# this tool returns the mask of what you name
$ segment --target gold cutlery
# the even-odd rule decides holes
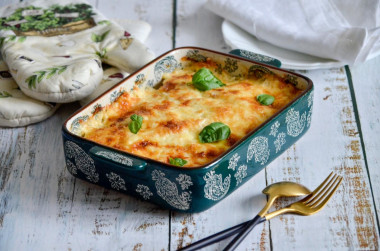
[[[251,220],[244,222],[240,224],[217,233],[191,244],[188,246],[179,250],[184,251],[197,250],[227,238],[237,233],[239,233],[229,244],[224,250],[234,250],[256,225],[279,215],[286,213],[293,213],[303,215],[310,215],[318,212],[324,207],[335,192],[342,180],[341,176],[331,173],[312,193],[305,187],[299,184],[292,182],[280,182],[269,185],[263,191],[264,194],[268,195],[268,200],[266,204],[256,217]],[[309,195],[299,201],[291,204],[286,207],[270,213],[267,212],[277,198],[282,197],[302,196],[300,195]]]
[[[316,213],[320,211],[327,203],[335,192],[339,186],[343,178],[341,176],[331,173],[311,194],[307,196],[303,199],[271,213],[265,214],[266,212],[261,211],[257,216],[247,223],[244,227],[239,233],[227,246],[224,250],[228,251],[233,250],[237,247],[253,228],[259,223],[285,213],[293,213],[308,216]]]
[[[268,196],[268,200],[264,208],[260,212],[259,214],[265,214],[272,205],[277,198],[282,197],[293,197],[298,196],[307,195],[311,193],[311,191],[302,185],[297,183],[285,181],[284,182],[280,182],[272,184],[266,187],[262,192]],[[243,228],[249,221],[240,224],[220,232],[201,240],[179,250],[196,250],[201,248],[212,244],[224,239],[237,233],[243,229]]]

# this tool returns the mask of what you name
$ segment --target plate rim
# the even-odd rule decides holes
[[[225,42],[233,49],[243,49],[275,58],[282,62],[281,68],[296,70],[307,70],[322,69],[331,68],[342,67],[347,64],[342,62],[334,60],[323,62],[317,61],[314,63],[307,64],[303,63],[296,63],[287,61],[286,58],[276,56],[275,54],[267,53],[261,51],[254,51],[250,48],[238,46],[234,40],[227,36],[227,29],[232,30],[236,33],[242,32],[247,33],[247,35],[252,37],[253,39],[257,40],[257,38],[242,29],[233,23],[228,20],[224,19],[221,26],[222,34]],[[272,47],[274,47],[279,50],[284,50],[291,52],[291,50],[286,49],[275,46],[264,41],[259,41],[267,44]],[[304,54],[305,53],[296,52],[297,54],[304,55],[308,57],[313,57],[315,56]],[[251,41],[247,41],[243,36],[238,38],[242,40],[248,42],[246,43],[251,43]],[[321,58],[321,59],[328,60],[328,59]],[[319,57],[314,57],[317,59]]]

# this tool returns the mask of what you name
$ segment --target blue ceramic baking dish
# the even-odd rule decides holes
[[[135,72],[95,100],[75,113],[65,121],[62,132],[66,165],[70,173],[76,177],[102,186],[123,192],[159,205],[165,208],[185,212],[198,212],[208,209],[230,194],[260,171],[299,139],[310,127],[313,102],[313,85],[311,80],[301,75],[272,66],[279,61],[274,61],[267,57],[240,50],[235,50],[232,55],[195,47],[184,47],[172,50],[162,55]],[[260,126],[232,146],[229,150],[207,165],[191,168],[177,167],[150,159],[138,156],[102,145],[88,140],[77,135],[80,122],[85,120],[100,107],[104,107],[115,101],[122,92],[130,90],[135,83],[144,86],[153,86],[160,82],[163,73],[172,71],[177,68],[181,67],[181,57],[190,57],[194,60],[203,60],[208,57],[217,62],[218,66],[232,74],[254,74],[258,77],[268,73],[276,74],[287,82],[302,90],[302,94]],[[263,61],[269,64],[264,64],[256,61]]]

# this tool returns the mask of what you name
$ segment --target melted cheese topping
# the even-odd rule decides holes
[[[249,77],[242,79],[234,77],[225,72],[221,74],[213,72],[216,68],[215,63],[211,61],[205,62],[190,62],[188,67],[183,70],[177,70],[163,76],[163,85],[157,89],[152,88],[142,89],[135,87],[132,92],[125,92],[113,103],[100,111],[81,124],[81,136],[104,145],[163,162],[169,163],[169,158],[180,158],[187,161],[186,167],[192,167],[204,165],[215,159],[239,140],[261,124],[302,92],[290,84],[286,84],[282,79],[272,74],[268,74],[260,79]],[[202,92],[193,87],[191,83],[193,74],[202,67],[208,68],[227,86]],[[198,136],[202,129],[213,122],[221,122],[229,126],[231,130],[231,134],[228,139],[212,143],[200,143]],[[143,117],[142,127],[137,134],[131,133],[128,127],[131,114],[137,114]],[[274,103],[268,106],[262,105],[257,101],[256,96],[266,93],[275,97]]]

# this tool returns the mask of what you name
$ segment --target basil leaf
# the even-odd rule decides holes
[[[134,114],[130,117],[131,121],[128,126],[131,132],[135,134],[137,134],[137,133],[140,129],[142,125],[143,119],[143,117],[139,115],[135,114]]]
[[[259,102],[263,105],[270,105],[274,102],[275,98],[273,96],[266,94],[261,94],[256,97]]]
[[[216,78],[210,70],[206,68],[202,68],[196,72],[193,76],[192,81],[192,85],[193,83],[194,87],[201,91],[204,91],[213,89],[225,86],[218,78]]]
[[[173,165],[182,167],[183,166],[187,163],[187,161],[183,159],[179,158],[169,158],[169,163]]]
[[[209,143],[218,141],[223,140],[228,138],[231,132],[230,128],[226,125],[220,122],[215,122],[203,128],[199,135],[199,139],[201,143]]]

